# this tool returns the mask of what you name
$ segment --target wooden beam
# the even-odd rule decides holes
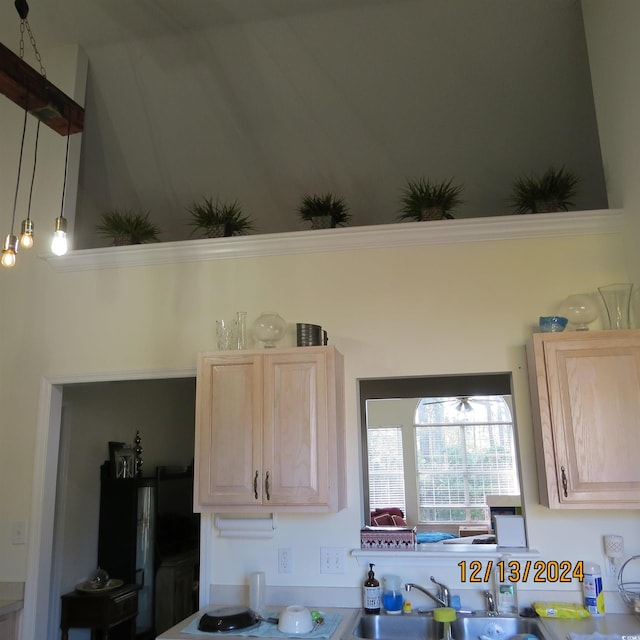
[[[7,47],[0,43],[0,92],[6,96],[23,109],[27,108],[30,113],[61,135],[65,136],[83,131],[84,125],[84,109]]]

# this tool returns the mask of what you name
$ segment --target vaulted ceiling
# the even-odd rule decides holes
[[[207,195],[240,203],[260,234],[305,229],[295,212],[302,194],[331,191],[345,198],[351,209],[353,225],[385,224],[397,221],[400,194],[407,178],[454,179],[465,186],[458,218],[509,214],[510,181],[523,172],[542,172],[551,165],[567,165],[582,178],[575,209],[604,208],[607,202],[582,17],[578,0],[207,0],[68,0],[61,2],[32,0],[29,19],[40,48],[68,43],[79,44],[87,54],[89,65],[74,248],[106,245],[94,230],[101,213],[114,207],[146,210],[162,230],[163,241],[191,238],[186,207]],[[0,0],[0,41],[16,52],[20,21],[11,0]]]
[[[66,0],[62,2],[51,2],[47,0],[29,0],[30,11],[28,18],[38,43],[43,45],[60,44],[80,44],[83,48],[110,43],[141,40],[262,20],[280,19],[300,15],[320,13],[342,8],[382,5],[392,2],[400,3],[405,0],[135,0]],[[19,19],[12,0],[2,0],[0,7],[0,40],[12,49],[19,39]]]

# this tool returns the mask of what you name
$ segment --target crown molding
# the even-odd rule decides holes
[[[79,250],[60,257],[49,254],[40,256],[58,273],[240,258],[417,246],[453,244],[531,238],[586,235],[622,232],[625,212],[618,209],[598,210],[528,215],[516,215],[350,227],[194,240]]]

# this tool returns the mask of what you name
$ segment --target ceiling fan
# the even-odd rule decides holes
[[[456,411],[464,413],[470,412],[474,410],[473,403],[485,403],[493,401],[493,396],[454,396],[450,397],[425,398],[420,402],[421,406],[438,405],[443,405],[445,404],[454,406]]]

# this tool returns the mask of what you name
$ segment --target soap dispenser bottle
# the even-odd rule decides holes
[[[363,585],[364,605],[365,614],[379,614],[381,607],[381,594],[380,583],[376,578],[373,570],[374,564],[370,562],[368,576]]]

